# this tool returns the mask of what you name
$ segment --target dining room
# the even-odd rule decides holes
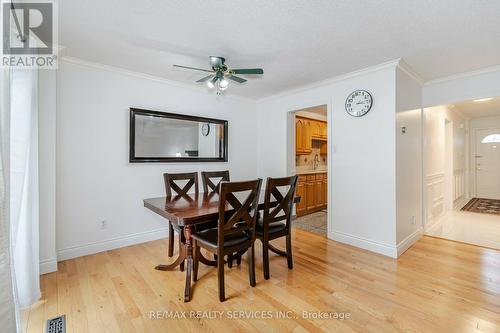
[[[437,3],[341,2],[267,1],[260,3],[229,1],[109,1],[43,0],[31,2],[6,0],[1,5],[4,40],[0,76],[0,331],[5,332],[323,332],[495,332],[500,328],[499,250],[424,236],[423,142],[423,107],[500,95],[500,48],[492,41],[499,33],[498,3],[443,0]],[[41,66],[23,60],[47,60]],[[477,28],[464,27],[464,20]]]

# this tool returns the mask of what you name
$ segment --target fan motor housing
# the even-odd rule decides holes
[[[227,71],[227,67],[224,63],[226,58],[214,56],[210,56],[210,62],[211,66],[214,70],[221,69],[225,68]]]

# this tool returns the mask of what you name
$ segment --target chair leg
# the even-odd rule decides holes
[[[241,263],[242,258],[242,254],[240,253],[238,253],[237,256],[236,260],[237,262],[238,267]]]
[[[256,286],[255,267],[255,258],[254,243],[252,243],[252,245],[248,251],[248,255],[249,275],[249,281],[251,286],[254,287]]]
[[[174,238],[174,232],[173,227],[170,221],[168,223],[168,256],[171,257],[173,256]]]
[[[229,268],[232,268],[233,258],[232,254],[228,254],[227,257],[227,263]]]
[[[224,256],[222,255],[218,255],[217,262],[218,274],[217,272],[218,279],[218,283],[219,299],[222,303],[225,299],[225,295],[224,278]]]
[[[268,280],[270,277],[269,260],[269,256],[268,241],[263,239],[262,240],[262,247],[263,263],[263,267],[264,279]]]
[[[181,253],[182,249],[183,245],[184,247],[185,245],[182,241],[182,235],[183,234],[179,235],[179,253]],[[184,266],[184,261],[180,263],[180,271],[183,272],[184,270],[185,264]]]
[[[193,273],[193,281],[197,281],[198,277],[198,271],[200,252],[200,248],[197,244],[196,240],[193,241],[194,252],[194,256]]]
[[[286,237],[286,247],[287,259],[288,267],[289,269],[293,269],[293,264],[292,251],[291,236],[292,238],[291,231],[289,231]]]

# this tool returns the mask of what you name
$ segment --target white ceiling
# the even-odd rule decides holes
[[[465,115],[470,118],[486,117],[493,116],[500,116],[500,97],[496,97],[491,100],[474,102],[475,101],[467,101],[453,104],[453,106]]]
[[[223,55],[231,67],[263,67],[266,74],[261,78],[253,78],[242,86],[230,85],[231,93],[254,98],[260,98],[300,86],[402,57],[426,80],[500,64],[500,1],[454,0],[389,0],[367,1],[341,0],[333,1],[321,0],[309,1],[299,0],[277,1],[222,0],[218,1],[188,0],[65,0],[59,2],[60,14],[60,43],[66,47],[67,55],[187,83],[193,82],[205,75],[171,67],[176,64],[208,68],[208,55]]]

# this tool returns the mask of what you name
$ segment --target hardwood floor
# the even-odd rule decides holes
[[[257,285],[254,289],[249,286],[246,264],[226,270],[226,302],[218,302],[216,268],[200,265],[199,280],[194,287],[193,300],[189,303],[183,303],[184,273],[155,271],[153,267],[166,259],[167,240],[156,241],[60,262],[59,271],[41,277],[42,300],[24,313],[24,332],[43,332],[46,319],[66,313],[67,332],[180,332],[205,331],[230,332],[239,331],[316,332],[320,331],[343,332],[500,332],[500,252],[425,236],[397,261],[389,258],[328,240],[321,236],[300,230],[294,230],[294,270],[288,270],[285,258],[271,254],[271,280],[263,280],[260,245],[257,241]],[[181,319],[167,318],[165,311],[183,311],[189,317],[191,311],[223,311],[222,319],[194,318]],[[308,319],[302,316],[304,310],[312,314],[342,312],[350,317],[343,320],[332,318]],[[269,316],[273,318],[235,320],[236,315]],[[151,311],[159,311],[164,318],[157,319],[151,318]],[[290,319],[278,319],[276,311],[290,315]]]

